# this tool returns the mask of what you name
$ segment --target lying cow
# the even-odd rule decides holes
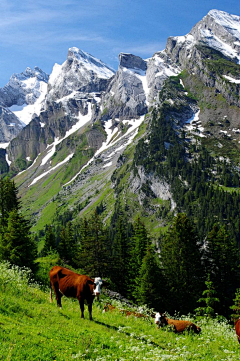
[[[77,298],[79,302],[81,311],[81,318],[84,318],[84,302],[88,307],[89,315],[89,319],[92,320],[92,304],[95,297],[96,296],[98,300],[101,292],[101,287],[105,284],[100,277],[94,279],[94,280],[87,276],[78,274],[66,268],[58,266],[54,266],[49,272],[50,282],[50,302],[52,302],[52,288],[56,296],[57,306],[61,308],[61,300],[62,296]]]
[[[240,317],[239,319],[235,321],[235,329],[239,344],[240,342]]]
[[[188,331],[192,330],[193,332],[198,334],[201,330],[200,327],[196,326],[196,325],[189,321],[181,320],[176,320],[168,318],[167,317],[165,314],[157,313],[155,315],[155,323],[156,323],[158,327],[168,325],[170,325],[175,333],[180,333],[186,330]]]

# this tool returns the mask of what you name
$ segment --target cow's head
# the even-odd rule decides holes
[[[100,277],[96,277],[94,280],[94,291],[93,291],[95,296],[96,296],[98,300],[99,298],[100,293],[101,295],[101,289],[103,285],[104,282],[103,281]]]
[[[163,313],[159,313],[159,312],[155,314],[155,323],[158,327],[166,325],[167,323],[166,315]]]

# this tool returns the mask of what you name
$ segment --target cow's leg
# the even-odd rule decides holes
[[[56,297],[57,305],[58,307],[62,308],[61,301],[62,295],[59,290],[58,285],[52,285],[52,287],[54,291]]]
[[[89,319],[92,320],[92,303],[89,303],[88,306],[89,315]]]
[[[81,318],[84,318],[84,299],[81,299],[80,297],[79,302],[81,313]]]

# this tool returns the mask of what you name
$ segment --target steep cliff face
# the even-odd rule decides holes
[[[120,62],[118,70],[105,92],[102,103],[102,113],[101,115],[102,119],[116,118],[123,119],[128,119],[135,118],[146,113],[147,112],[146,95],[146,75],[147,63],[139,57],[129,54],[120,53],[119,58]]]
[[[8,109],[4,107],[0,106],[0,125],[1,123],[0,130],[0,143],[7,143],[14,138],[15,138],[24,126],[20,120]]]

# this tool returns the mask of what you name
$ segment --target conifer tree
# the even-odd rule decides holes
[[[29,222],[24,219],[19,213],[17,209],[13,209],[9,214],[7,227],[2,239],[0,252],[2,260],[6,260],[21,267],[25,266],[30,267],[33,271],[34,265],[34,261],[37,255],[37,251],[35,243],[30,234],[30,226]]]
[[[17,196],[17,189],[14,182],[8,178],[4,179],[0,178],[0,230],[2,234],[4,231],[4,229],[7,225],[9,213],[10,212],[14,209],[19,210],[20,208],[20,203]]]
[[[135,290],[136,286],[138,289],[139,275],[140,269],[142,265],[143,259],[145,256],[147,251],[147,247],[150,242],[148,234],[145,226],[138,216],[133,225],[133,231],[132,236],[130,240],[130,250],[129,271],[131,280],[130,284],[128,281],[128,294],[132,295],[136,294]]]
[[[88,220],[84,219],[81,227],[80,234],[80,245],[78,250],[74,259],[78,267],[82,269],[86,274],[92,277],[98,277],[96,276],[104,277],[108,276],[109,270],[109,259],[110,249],[107,234],[102,221],[99,215],[95,211],[93,216]]]
[[[204,256],[206,272],[210,274],[217,293],[220,300],[218,312],[226,316],[229,314],[229,308],[234,297],[234,293],[240,282],[240,252],[235,241],[228,233],[225,226],[220,226],[216,223],[206,238],[205,257]]]
[[[46,226],[46,228],[45,241],[44,246],[42,250],[42,255],[45,256],[46,256],[51,252],[55,250],[56,252],[56,239],[53,230],[52,226]]]
[[[202,294],[205,297],[201,297],[198,301],[200,303],[205,303],[205,306],[201,306],[196,309],[195,308],[196,313],[202,315],[206,315],[209,317],[214,317],[215,313],[215,308],[214,310],[215,304],[220,301],[219,300],[216,296],[215,298],[216,292],[214,288],[213,283],[210,279],[210,275],[208,273],[208,277],[206,281],[205,282],[206,288],[207,286],[206,290],[204,290]]]
[[[232,317],[233,321],[235,321],[240,317],[240,288],[238,288],[235,293],[235,298],[233,299],[234,303],[234,305],[230,306],[230,309],[234,311],[235,312],[231,315],[231,319]]]
[[[169,306],[169,312],[179,311],[183,313],[187,313],[193,311],[200,296],[202,289],[202,272],[200,250],[198,244],[198,238],[194,228],[185,214],[178,214],[175,218],[171,227],[161,242],[161,261],[169,291],[168,294],[169,298],[168,302]]]
[[[128,294],[128,283],[130,272],[130,250],[129,239],[127,231],[128,227],[126,219],[122,211],[118,216],[115,226],[115,234],[112,246],[111,265],[111,280],[115,285],[118,292],[125,296],[129,295]]]
[[[72,227],[72,223],[68,222],[66,227],[63,227],[60,234],[60,239],[58,247],[58,251],[61,258],[66,262],[72,264],[73,262],[73,258],[75,257],[76,247],[75,241],[74,239]]]
[[[166,305],[164,301],[165,297],[165,290],[166,292],[164,277],[161,271],[159,259],[152,245],[148,245],[146,253],[144,257],[140,268],[138,277],[136,279],[136,286],[134,291],[134,295],[137,302],[141,305],[146,304],[149,308],[153,308],[156,310],[164,310]]]

